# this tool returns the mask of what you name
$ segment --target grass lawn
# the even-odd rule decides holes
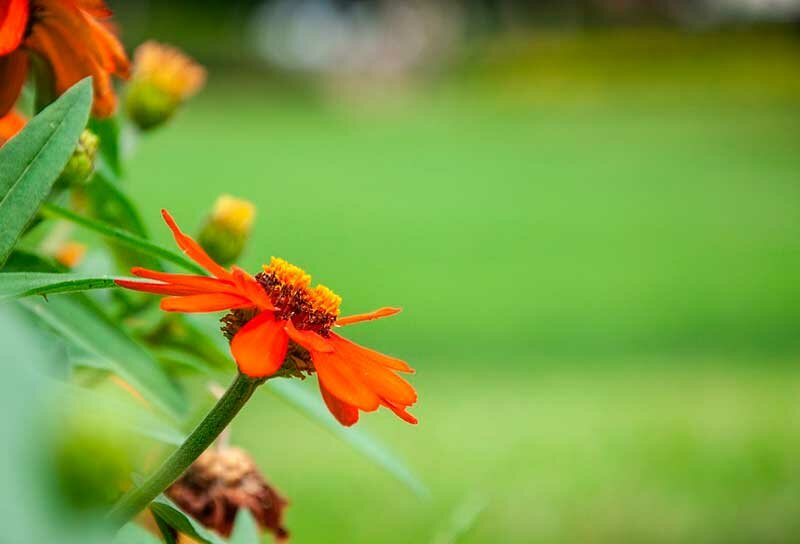
[[[166,129],[139,143],[128,181],[157,239],[168,241],[157,210],[168,207],[191,232],[220,192],[253,199],[260,213],[244,266],[253,269],[274,254],[296,262],[344,296],[344,312],[358,312],[384,305],[403,305],[406,311],[395,319],[353,327],[352,338],[409,359],[418,369],[420,427],[413,428],[379,415],[362,422],[403,454],[431,486],[433,498],[424,503],[343,446],[264,395],[248,408],[233,433],[293,501],[289,522],[298,542],[426,542],[447,529],[449,516],[486,504],[464,542],[793,542],[800,533],[800,434],[797,409],[800,343],[800,138],[800,84],[797,39],[785,36],[708,38],[660,35],[657,41],[569,39],[511,48],[516,56],[484,59],[442,83],[412,87],[386,101],[288,93],[253,77],[212,78],[210,88]]]
[[[288,521],[298,543],[327,542],[430,542],[449,531],[452,517],[460,510],[468,512],[477,504],[485,506],[462,543],[639,542],[795,542],[800,530],[800,414],[796,405],[800,387],[800,370],[787,366],[762,370],[713,362],[679,370],[660,363],[647,370],[567,371],[559,368],[505,379],[479,374],[453,375],[440,371],[419,376],[417,381],[423,400],[417,411],[422,421],[418,428],[400,427],[389,415],[366,417],[363,426],[381,437],[409,461],[432,488],[431,501],[420,500],[361,457],[267,395],[258,396],[234,427],[234,441],[249,449],[272,480],[292,498]]]

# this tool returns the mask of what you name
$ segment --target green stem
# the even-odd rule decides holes
[[[186,258],[129,232],[115,227],[102,221],[83,216],[65,208],[49,203],[44,203],[40,209],[40,215],[45,218],[65,220],[95,232],[121,245],[143,254],[159,258],[173,263],[193,273],[205,275],[207,274],[203,268]]]
[[[213,408],[191,433],[180,447],[165,460],[159,469],[140,485],[127,492],[114,506],[107,517],[113,529],[117,530],[148,506],[150,502],[171,485],[207,448],[227,426],[248,400],[255,390],[265,380],[252,378],[240,373],[235,380]]]

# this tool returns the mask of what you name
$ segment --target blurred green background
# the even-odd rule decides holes
[[[170,241],[157,211],[167,207],[187,230],[194,231],[221,192],[249,199],[259,208],[256,229],[242,265],[252,270],[275,254],[296,263],[343,296],[345,314],[387,305],[404,306],[400,317],[347,329],[349,337],[406,359],[417,369],[419,427],[406,426],[387,414],[368,415],[360,422],[403,455],[431,487],[431,500],[420,500],[353,452],[265,394],[249,405],[234,427],[234,442],[250,450],[266,474],[291,499],[288,522],[295,542],[504,542],[797,542],[800,537],[800,368],[800,183],[800,38],[796,28],[769,15],[758,23],[727,13],[680,11],[676,2],[571,2],[572,11],[549,1],[540,12],[520,2],[440,4],[396,28],[389,4],[302,2],[317,19],[303,27],[305,11],[276,4],[152,3],[118,6],[118,18],[130,46],[150,36],[184,47],[210,67],[209,87],[165,129],[136,141],[128,184],[157,240]],[[434,36],[416,57],[403,52],[416,20]],[[276,46],[260,37],[283,29],[289,36]]]

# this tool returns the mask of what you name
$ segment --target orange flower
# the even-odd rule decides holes
[[[104,21],[112,15],[103,0],[0,0],[0,115],[5,115],[13,106],[19,96],[26,77],[29,63],[29,50],[38,53],[50,62],[53,73],[55,90],[59,95],[84,77],[92,76],[95,94],[93,112],[96,116],[106,117],[112,114],[116,105],[116,98],[111,83],[111,75],[127,78],[129,74],[129,62],[121,45]]]
[[[0,147],[18,133],[26,125],[26,119],[21,115],[15,111],[12,110],[4,116],[0,117]]]
[[[394,308],[383,308],[370,313],[339,318],[341,298],[324,286],[311,287],[311,277],[299,268],[281,259],[273,258],[255,278],[236,266],[229,271],[212,260],[199,244],[180,230],[169,213],[162,209],[162,215],[172,231],[178,246],[191,258],[212,275],[206,276],[166,273],[137,268],[131,270],[135,276],[156,281],[116,280],[117,285],[134,290],[167,295],[160,304],[162,310],[173,312],[201,312],[231,311],[223,319],[224,331],[231,341],[231,350],[241,372],[252,377],[265,377],[280,373],[287,375],[317,372],[322,396],[331,413],[344,425],[350,426],[358,420],[360,411],[373,411],[383,405],[409,423],[417,423],[417,419],[405,410],[417,401],[416,391],[393,371],[414,372],[405,362],[358,345],[332,332],[333,328],[395,315],[401,310]]]

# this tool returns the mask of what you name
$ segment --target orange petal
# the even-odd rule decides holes
[[[232,271],[233,281],[239,293],[251,300],[256,307],[262,311],[275,309],[269,297],[259,283],[251,276],[243,270],[236,266],[232,266]]]
[[[97,18],[106,18],[111,17],[112,13],[103,0],[76,0],[80,8]]]
[[[0,3],[0,56],[7,55],[19,47],[24,36],[28,21],[29,13],[29,0],[6,0]]]
[[[364,411],[374,411],[380,404],[380,398],[368,387],[361,381],[357,373],[337,353],[313,352],[312,359],[320,381],[332,394],[341,400]]]
[[[332,338],[331,342],[336,352],[358,375],[360,380],[383,399],[399,405],[410,405],[416,402],[418,396],[412,386],[384,366],[374,360],[372,351],[338,337]]]
[[[233,279],[231,273],[215,262],[196,241],[181,231],[172,217],[167,211],[162,209],[162,216],[172,232],[176,242],[182,251],[199,265],[218,278],[229,280]]]
[[[411,414],[407,412],[404,407],[395,405],[387,401],[384,405],[395,413],[399,417],[405,421],[412,424],[418,424],[418,419]]]
[[[22,90],[27,75],[28,63],[28,56],[25,51],[19,50],[7,55],[0,57],[0,91],[0,116],[5,116],[14,106]]]
[[[0,117],[0,146],[17,134],[26,125],[26,119],[14,110],[13,110],[4,116]]]
[[[160,304],[160,308],[165,311],[173,312],[202,313],[213,312],[243,308],[251,306],[250,301],[237,295],[218,293],[212,294],[196,294],[184,296],[167,297],[161,300]]]
[[[401,372],[414,373],[414,369],[402,360],[389,356],[359,345],[331,332],[329,336],[331,342],[338,345],[343,345],[346,347],[340,349],[346,349],[350,347],[357,348],[359,356],[381,365]]]
[[[138,267],[134,267],[130,270],[134,276],[155,280],[177,286],[195,290],[198,293],[209,293],[222,292],[226,293],[237,294],[245,298],[245,294],[241,292],[230,282],[211,277],[185,274],[176,274],[150,270]]]
[[[320,381],[319,385],[322,397],[329,410],[336,419],[344,426],[351,426],[357,422],[359,418],[359,414],[358,409],[340,400],[330,393]]]
[[[338,326],[343,326],[365,321],[374,320],[395,315],[401,312],[401,308],[385,307],[368,313],[353,315],[338,319],[335,324]]]
[[[312,331],[306,330],[298,330],[289,319],[285,328],[286,332],[291,339],[306,349],[313,352],[331,352],[335,349],[329,344],[325,338]]]
[[[132,280],[116,279],[115,284],[121,287],[132,290],[142,292],[180,296],[200,294],[197,290],[173,284],[149,282]]]
[[[265,377],[274,374],[281,366],[285,358],[289,339],[284,330],[285,322],[275,320],[273,312],[268,311],[259,314],[240,329],[231,341],[231,351],[241,372],[251,377]]]

